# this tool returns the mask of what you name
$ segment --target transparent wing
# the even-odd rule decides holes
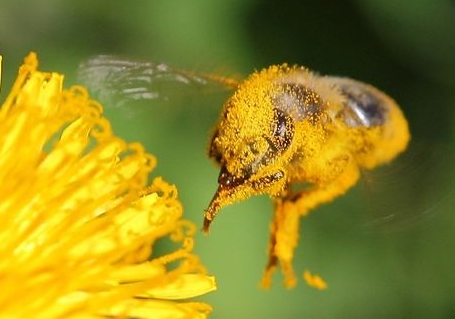
[[[234,88],[238,83],[236,80],[208,74],[200,74],[179,70],[162,63],[158,63],[146,61],[137,61],[109,55],[98,55],[90,58],[79,65],[78,74],[78,78],[79,82],[88,87],[92,94],[98,98],[101,102],[111,106],[120,107],[131,101],[160,99],[165,100],[169,99],[171,94],[175,94],[181,88],[185,86],[197,87],[201,88],[209,84],[217,84],[229,88]]]

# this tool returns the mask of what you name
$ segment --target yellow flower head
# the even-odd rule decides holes
[[[192,253],[194,225],[181,219],[182,211],[175,188],[157,177],[147,188],[147,176],[155,164],[155,159],[144,151],[140,144],[129,144],[114,135],[107,120],[101,116],[101,106],[89,98],[84,87],[74,87],[68,90],[62,90],[63,75],[37,71],[37,56],[32,53],[26,58],[11,92],[0,109],[0,318],[93,318],[103,316],[145,318],[205,318],[211,309],[207,304],[185,300],[216,289],[214,279],[206,275],[196,256]],[[167,236],[181,247],[170,253],[159,253],[154,250],[155,241]]]

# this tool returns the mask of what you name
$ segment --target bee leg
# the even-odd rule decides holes
[[[271,236],[269,244],[269,260],[261,284],[265,288],[270,287],[271,277],[278,264],[280,265],[283,273],[285,286],[289,288],[293,287],[296,283],[296,277],[292,265],[292,261],[295,248],[298,244],[300,216],[305,216],[313,209],[321,204],[326,203],[345,193],[349,188],[355,185],[360,176],[359,168],[354,160],[350,159],[342,171],[335,178],[320,184],[310,189],[291,194],[282,198],[275,198],[275,206],[274,219],[271,225]]]
[[[287,288],[291,288],[296,285],[296,277],[292,265],[293,252],[298,242],[298,235],[300,214],[296,206],[292,201],[280,198],[276,198],[274,204],[275,204],[274,219],[271,225],[271,235],[269,243],[269,257],[267,266],[261,282],[261,287],[265,288],[269,288],[271,284],[271,278],[279,263],[285,278],[284,279],[284,283]]]

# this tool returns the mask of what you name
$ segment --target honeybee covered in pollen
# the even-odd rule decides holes
[[[82,79],[91,78],[102,71],[104,75],[93,81],[115,81],[116,77],[122,79],[123,88],[119,95],[128,96],[132,99],[143,98],[153,98],[152,82],[165,75],[181,82],[216,81],[236,89],[234,93],[225,103],[209,144],[209,155],[220,167],[217,190],[204,215],[203,229],[206,233],[215,217],[223,207],[258,194],[266,194],[272,197],[274,204],[274,219],[271,226],[268,262],[262,284],[265,288],[270,285],[272,272],[280,265],[288,288],[296,284],[292,263],[294,250],[298,242],[299,219],[321,204],[326,203],[343,194],[358,181],[361,169],[370,169],[390,161],[407,148],[410,136],[407,122],[400,108],[392,98],[370,85],[347,78],[317,75],[303,67],[283,65],[275,66],[254,73],[241,83],[231,79],[208,75],[198,76],[188,72],[176,71],[162,65],[143,62],[131,62],[112,57],[95,57],[81,66]],[[304,189],[294,189],[295,184],[306,184]]]

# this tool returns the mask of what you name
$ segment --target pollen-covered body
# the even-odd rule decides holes
[[[241,83],[233,79],[207,74],[197,74],[176,69],[161,63],[126,60],[111,56],[96,56],[81,65],[80,76],[93,84],[95,91],[124,103],[132,100],[166,98],[159,85],[163,80],[185,84],[203,84],[213,81],[236,90],[224,105],[209,146],[209,154],[221,167],[217,190],[205,213],[204,230],[208,231],[210,224],[220,210],[225,206],[258,194],[269,194],[274,200],[274,219],[271,226],[269,261],[263,281],[264,286],[270,285],[270,277],[278,262],[284,272],[286,285],[291,286],[296,282],[291,265],[294,249],[297,244],[300,217],[307,214],[310,210],[343,194],[358,181],[361,169],[371,169],[394,158],[405,149],[410,138],[407,122],[397,104],[385,94],[371,86],[351,79],[316,75],[302,67],[273,66],[253,74]]]
[[[307,214],[309,210],[344,193],[357,182],[362,168],[369,169],[389,161],[405,149],[410,137],[406,120],[396,103],[389,97],[372,86],[346,78],[318,76],[302,67],[274,66],[253,74],[239,86],[234,94],[225,105],[211,141],[209,153],[221,166],[218,189],[206,212],[204,226],[206,232],[212,220],[222,207],[257,194],[265,193],[275,198],[275,217],[272,227],[269,262],[263,284],[268,285],[272,271],[279,260],[286,276],[286,285],[292,286],[295,281],[291,266],[292,254],[297,242],[299,216]],[[304,183],[305,187],[299,190],[293,186]]]

